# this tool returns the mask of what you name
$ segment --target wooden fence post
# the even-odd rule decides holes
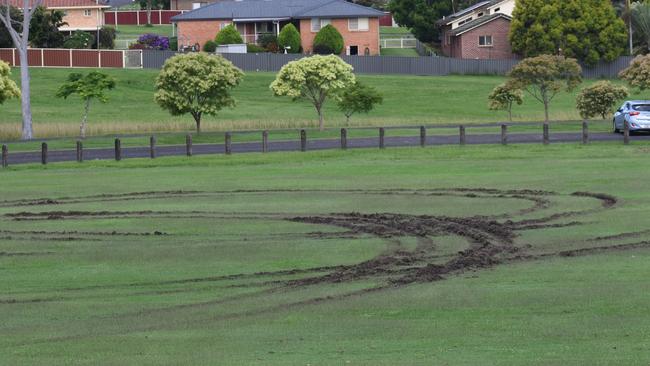
[[[266,130],[262,132],[262,152],[264,153],[268,152],[268,134],[269,134],[268,130]]]
[[[119,138],[116,138],[115,141],[115,160],[120,162],[122,153],[121,148],[121,142]]]
[[[191,134],[187,134],[186,137],[186,155],[189,157],[193,156],[192,155],[192,136]]]
[[[232,152],[232,140],[231,133],[229,132],[225,132],[225,153],[226,155],[230,155]]]
[[[423,126],[421,126],[420,129],[420,145],[421,147],[425,147],[426,145],[426,128]]]
[[[465,126],[461,125],[459,127],[459,144],[461,145],[465,145],[466,141],[466,137]]]
[[[82,141],[78,140],[77,142],[76,140],[76,158],[77,162],[83,162],[83,145]]]
[[[47,143],[43,142],[41,148],[41,161],[43,165],[46,165],[48,161],[48,147]]]
[[[7,145],[2,144],[2,166],[3,168],[7,168],[8,166],[8,149]]]
[[[629,123],[626,121],[624,121],[624,144],[627,145],[629,144],[630,140],[630,134]]]
[[[150,157],[151,159],[155,159],[156,157],[156,137],[152,135],[151,137],[150,135],[150,150]]]
[[[341,149],[346,150],[347,148],[347,129],[345,128],[341,128],[340,135],[340,139]]]
[[[303,129],[301,129],[300,132],[300,144],[301,150],[302,152],[306,151],[307,147],[307,140],[306,131]]]
[[[507,145],[507,126],[506,124],[502,124],[501,127],[501,144],[503,145]]]
[[[380,129],[379,127],[379,148],[382,149],[385,147],[385,130],[382,126]]]
[[[544,145],[548,145],[550,143],[549,132],[549,125],[548,123],[544,123],[543,126],[543,143]]]
[[[584,144],[588,144],[589,142],[588,123],[585,119],[582,124],[582,143]]]

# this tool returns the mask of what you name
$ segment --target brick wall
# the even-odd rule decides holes
[[[506,59],[515,58],[512,52],[508,37],[510,26],[510,21],[502,18],[498,18],[490,22],[456,37],[461,39],[461,58],[474,59]],[[492,46],[479,46],[479,36],[484,36],[487,35],[492,35]],[[455,55],[452,57],[459,57]]]
[[[358,46],[359,55],[363,55],[365,48],[369,49],[371,55],[379,55],[379,22],[378,18],[369,18],[368,23],[369,26],[367,31],[350,31],[348,28],[348,18],[343,19],[332,19],[331,24],[342,34],[344,41],[344,52],[351,46]],[[300,26],[301,42],[304,53],[311,53],[313,49],[313,41],[317,32],[311,32],[311,19],[300,19]]]
[[[68,24],[60,28],[63,31],[80,29],[89,30],[96,29],[104,24],[104,9],[99,8],[83,9],[75,8],[77,9],[64,9],[66,14],[62,20]],[[90,15],[88,16],[84,15],[84,10],[90,10]]]
[[[202,47],[209,40],[214,40],[223,22],[228,24],[233,23],[229,20],[209,20],[207,21],[181,21],[177,23],[177,30],[179,47],[187,46],[191,46],[197,43]]]

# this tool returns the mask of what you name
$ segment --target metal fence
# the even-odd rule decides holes
[[[442,57],[407,57],[385,56],[340,56],[344,61],[352,65],[356,73],[367,74],[394,74],[439,76],[446,75],[504,75],[520,61],[515,59],[497,60],[458,59]],[[29,49],[28,53],[29,65],[37,67],[92,67],[139,68],[160,69],[167,59],[179,53],[174,51],[132,50],[82,50],[60,49]],[[263,71],[276,72],[287,63],[308,56],[299,54],[250,53],[252,54],[224,54],[222,55],[244,71]],[[601,62],[592,67],[583,67],[583,76],[587,78],[615,78],[621,70],[628,66],[633,57],[626,56],[609,63]],[[19,59],[16,49],[0,49],[0,59],[13,66],[19,66]]]
[[[515,59],[494,60],[460,59],[441,57],[408,57],[386,56],[341,56],[342,59],[353,66],[356,73],[367,74],[395,74],[440,76],[445,75],[505,75],[520,61]],[[288,62],[307,56],[298,54],[283,54],[261,53],[259,54],[224,54],[222,55],[244,71],[268,71],[275,72]],[[619,72],[630,64],[632,57],[626,56],[618,59],[611,63],[602,62],[592,67],[583,67],[583,76],[587,78],[612,78],[617,77]],[[177,53],[172,51],[143,51],[143,68],[161,68],[165,60]]]

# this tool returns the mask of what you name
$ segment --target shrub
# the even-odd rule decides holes
[[[259,45],[269,52],[278,52],[279,49],[278,44],[278,40],[276,36],[272,34],[266,34],[259,37],[258,41]]]
[[[235,44],[240,44],[244,43],[243,39],[233,24],[230,24],[219,31],[215,39],[215,40],[218,45]]]
[[[104,49],[114,49],[115,45],[116,32],[115,28],[109,26],[105,26],[100,29],[99,34],[99,48]],[[93,45],[93,48],[97,48],[97,41],[96,39]]]
[[[218,46],[216,42],[212,40],[208,40],[205,44],[203,48],[203,51],[210,53],[214,53],[216,50]]]
[[[577,108],[580,113],[581,117],[587,119],[594,116],[600,115],[604,120],[613,108],[616,103],[629,95],[627,88],[623,86],[617,86],[608,81],[600,81],[590,86],[585,88],[577,95]]]
[[[82,31],[77,31],[70,35],[63,44],[64,48],[79,49],[91,49],[95,38],[92,34]]]
[[[331,53],[339,54],[343,51],[344,43],[343,38],[336,28],[329,24],[328,24],[319,31],[316,35],[314,39],[314,50],[318,46],[326,46],[333,51]]]
[[[170,49],[169,38],[155,34],[145,34],[140,36],[137,42],[129,46],[130,49],[140,49],[161,50],[165,50]],[[139,44],[141,46],[135,46]]]
[[[284,53],[285,47],[291,47],[286,51],[289,53],[296,53],[300,52],[301,40],[299,32],[293,24],[286,24],[282,29],[279,34],[278,39],[278,45],[280,50]]]
[[[247,53],[264,53],[268,51],[264,48],[260,46],[253,44],[247,44]]]
[[[329,46],[325,45],[314,45],[313,52],[314,54],[323,55],[329,55],[334,54],[334,52]]]

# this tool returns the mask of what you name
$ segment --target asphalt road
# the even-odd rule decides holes
[[[13,153],[9,150],[8,161],[9,165],[41,162],[41,152],[19,152]],[[420,146],[420,136],[398,137],[385,136],[385,147],[414,146]],[[466,134],[466,144],[501,144],[500,134]],[[307,141],[307,150],[316,150],[337,149],[341,147],[339,139],[319,139]],[[115,149],[100,148],[102,149],[84,149],[84,160],[107,159],[115,159]],[[268,147],[270,152],[286,151],[300,151],[300,140],[293,141],[269,141]],[[216,154],[223,154],[225,149],[224,144],[195,144],[192,149],[193,155]],[[542,135],[538,133],[508,134],[508,143],[542,143]],[[379,148],[379,137],[348,139],[348,148]],[[232,143],[232,154],[263,151],[261,140],[257,142]],[[156,146],[156,156],[160,157],[165,156],[186,155],[186,145]],[[426,141],[427,145],[446,145],[459,144],[459,135],[436,135],[427,137]],[[48,151],[48,162],[76,161],[76,150]],[[145,158],[150,156],[149,147],[131,147],[122,149],[122,159],[135,158]],[[582,138],[581,133],[551,133],[549,143],[570,142],[579,142]],[[610,133],[592,133],[589,141],[623,141],[622,135]],[[641,140],[650,140],[650,135],[630,136],[630,141]]]

